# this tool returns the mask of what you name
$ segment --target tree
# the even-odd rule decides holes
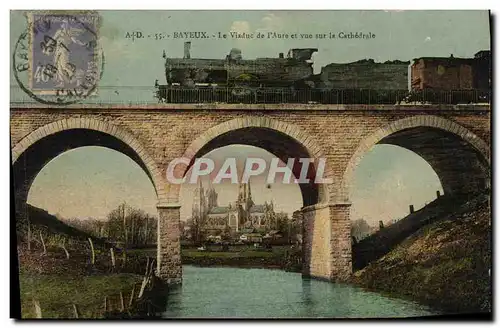
[[[111,239],[124,242],[126,246],[128,240],[127,231],[126,227],[127,227],[126,208],[125,210],[126,204],[124,203],[119,205],[116,209],[112,210],[108,215],[108,223],[107,221],[108,229],[108,235]]]
[[[276,230],[280,230],[285,233],[286,232],[288,232],[289,225],[289,221],[288,214],[284,212],[281,212],[276,214],[276,224],[275,228]]]
[[[226,241],[231,239],[231,229],[229,225],[226,225],[222,234],[222,235],[223,240],[227,240]]]
[[[156,231],[157,225],[157,220],[141,209],[133,208],[123,203],[113,210],[108,215],[108,221],[106,222],[108,237],[116,241],[120,241],[124,243],[125,247],[129,245],[145,245],[155,243],[157,235]]]
[[[197,216],[194,216],[191,220],[190,227],[191,233],[192,231],[192,239],[196,245],[200,244],[203,239],[204,241],[204,234],[201,228],[202,222],[201,223],[201,218]]]
[[[65,223],[77,229],[96,237],[106,237],[104,228],[106,223],[104,221],[96,219],[90,217],[84,219],[76,218],[62,219]]]
[[[351,223],[351,235],[356,238],[357,242],[358,241],[364,238],[369,235],[374,231],[374,227],[370,226],[366,220],[362,218],[361,219],[353,220]]]

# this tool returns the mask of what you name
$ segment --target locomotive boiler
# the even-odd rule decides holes
[[[300,81],[304,81],[313,75],[311,55],[318,50],[314,48],[302,48],[290,49],[286,57],[281,53],[275,58],[258,58],[251,60],[243,59],[242,53],[240,49],[233,48],[224,59],[191,58],[190,51],[190,42],[186,42],[184,46],[184,58],[168,58],[164,53],[166,85],[157,85],[157,96],[161,101],[176,102],[258,102],[268,101],[276,95],[287,96],[292,87]],[[291,100],[281,97],[279,101]]]

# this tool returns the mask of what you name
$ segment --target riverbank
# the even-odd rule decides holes
[[[128,304],[131,292],[134,285],[139,283],[141,278],[136,275],[124,273],[110,274],[106,275],[80,276],[75,277],[66,275],[28,273],[24,272],[19,274],[20,284],[21,309],[22,319],[37,318],[35,310],[34,301],[38,302],[43,318],[75,318],[73,304],[77,306],[80,318],[103,318],[104,302],[106,297],[110,308],[120,309],[119,291],[121,291],[124,298],[124,302]]]
[[[109,251],[105,251],[100,245],[95,245],[94,264],[91,255],[82,243],[77,249],[76,243],[71,247],[67,244],[68,258],[62,248],[47,246],[46,251],[35,245],[29,250],[23,245],[17,247],[19,266],[19,280],[20,318],[25,319],[41,318],[60,319],[74,318],[97,319],[106,317],[108,313],[124,311],[129,312],[137,312],[135,308],[142,280],[147,259],[131,255],[125,259],[122,253],[116,252],[116,267],[112,266]]]
[[[420,229],[383,257],[363,269],[354,273],[351,282],[356,285],[382,294],[418,302],[444,313],[486,313],[491,311],[491,283],[489,273],[491,266],[491,232],[489,207],[487,202],[480,202],[450,217],[437,218],[434,222]],[[182,248],[182,263],[199,267],[261,268],[297,272],[301,272],[300,251],[292,251],[289,247],[274,247],[270,250],[257,249],[250,246],[242,246],[223,251],[217,247],[206,250],[199,250],[195,248]],[[294,254],[291,261],[286,260],[289,254]],[[152,248],[150,256],[154,255],[156,250]]]
[[[284,265],[282,260],[277,259],[273,257],[221,257],[211,256],[203,257],[183,256],[182,261],[183,265],[191,265],[201,267],[223,267],[246,268],[280,269],[284,269]]]
[[[193,265],[201,267],[217,267],[254,268],[277,269],[287,271],[300,272],[302,267],[301,264],[301,250],[295,246],[288,245],[274,246],[268,249],[261,249],[250,246],[233,246],[222,252],[222,248],[212,247],[208,250],[204,251],[200,251],[196,249],[182,249],[182,260],[183,264]]]
[[[491,312],[491,279],[490,275],[491,261],[491,240],[490,209],[486,201],[476,207],[437,221],[422,228],[408,238],[385,256],[369,265],[363,269],[354,273],[353,278],[353,283],[368,289],[415,300],[445,313],[484,313]]]
[[[256,248],[251,245],[245,245],[231,246],[225,250],[219,245],[213,245],[204,250],[199,250],[194,247],[181,248],[182,260],[182,265],[191,265],[201,267],[219,267],[252,268],[279,269],[286,271],[295,272],[301,272],[302,267],[301,262],[301,250],[295,246],[289,245],[274,246],[269,249]],[[143,257],[147,256],[152,257],[156,256],[156,248],[150,248],[148,249],[136,249],[128,251],[132,254]]]
[[[491,266],[491,231],[489,207],[484,204],[471,210],[432,223],[419,230],[388,254],[353,275],[352,284],[383,294],[414,301],[445,313],[491,312],[491,283],[489,273]],[[105,296],[121,293],[128,298],[133,285],[142,280],[147,258],[156,258],[156,248],[126,250],[127,254],[116,251],[116,269],[111,268],[111,258],[108,246],[95,244],[95,263],[90,265],[91,253],[86,239],[74,240],[67,246],[71,255],[68,259],[58,241],[54,240],[51,247],[48,242],[45,255],[39,242],[33,245],[28,253],[25,247],[19,247],[22,318],[34,318],[33,300],[38,300],[42,309],[44,318],[74,318],[71,304],[77,304],[82,318],[103,318],[102,310]],[[297,272],[301,271],[301,249],[290,246],[277,246],[267,249],[246,245],[231,246],[227,248],[211,244],[205,251],[195,248],[182,248],[182,264],[201,267],[261,268]]]

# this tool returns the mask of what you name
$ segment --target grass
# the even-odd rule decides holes
[[[38,301],[40,305],[43,318],[74,318],[74,314],[72,304],[76,304],[80,313],[79,318],[97,318],[102,317],[104,306],[104,299],[107,295],[111,306],[117,307],[119,303],[119,291],[123,291],[125,300],[127,302],[134,284],[140,282],[141,277],[134,274],[118,274],[85,276],[51,275],[21,272],[19,276],[20,280],[20,293],[22,318],[35,318],[34,300]]]
[[[115,252],[117,259],[116,268],[112,269],[108,244],[103,239],[92,238],[95,249],[95,264],[90,264],[90,249],[88,239],[89,235],[60,221],[45,211],[28,204],[28,211],[30,215],[32,236],[31,245],[31,250],[28,250],[26,221],[18,218],[17,225],[17,252],[19,263],[19,294],[21,306],[21,318],[36,318],[35,307],[35,300],[39,303],[43,318],[75,318],[73,303],[77,306],[80,318],[104,318],[104,299],[107,298],[107,310],[117,312],[121,309],[120,291],[123,295],[125,307],[129,302],[131,292],[135,284],[137,294],[144,272],[146,257],[139,256],[127,256],[127,261],[125,266],[119,251]],[[38,235],[44,235],[46,250],[45,255]],[[70,255],[69,260],[60,246],[63,242]]]
[[[460,313],[487,312],[491,311],[491,282],[488,270],[491,268],[491,234],[489,205],[483,204],[477,207],[453,216],[449,219],[439,220],[417,231],[384,257],[372,263],[362,270],[355,273],[354,281],[373,290],[392,293],[401,296],[406,296],[447,313]]]
[[[142,276],[128,273],[121,273],[109,274],[105,270],[98,274],[89,274],[85,269],[86,257],[79,258],[77,253],[71,250],[71,260],[66,260],[62,254],[58,257],[50,251],[47,256],[40,256],[38,250],[30,253],[21,252],[22,258],[21,269],[19,274],[21,307],[22,318],[36,318],[34,300],[39,301],[43,318],[74,318],[73,304],[77,305],[80,314],[78,318],[101,318],[103,314],[105,295],[114,308],[119,308],[119,292],[122,291],[127,303],[133,285],[141,282]],[[221,251],[221,246],[211,246],[209,251],[200,251],[193,247],[182,249],[182,255],[192,261],[201,261],[206,260],[226,263],[233,261],[255,263],[261,261],[273,262],[283,259],[290,246],[275,246],[270,250],[257,249],[249,245],[230,246],[229,251]],[[127,249],[128,254],[138,258],[156,257],[157,248]],[[97,258],[105,261],[100,257],[106,257],[107,253]]]
[[[222,247],[220,246],[209,246],[210,250],[201,251],[194,247],[182,248],[181,251],[182,256],[197,258],[274,258],[272,257],[280,258],[284,258],[287,250],[290,250],[290,246],[286,245],[282,246],[273,246],[271,251],[256,249],[252,246],[244,245],[238,246],[230,246],[228,251],[221,251]],[[156,248],[150,248],[146,249],[133,249],[127,250],[128,253],[137,255],[155,257],[157,250]]]

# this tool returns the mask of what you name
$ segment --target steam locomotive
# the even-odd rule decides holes
[[[472,103],[489,102],[491,79],[490,51],[479,51],[474,58],[453,58],[424,57],[415,59],[410,67],[410,61],[387,61],[383,63],[376,63],[371,59],[342,64],[334,63],[324,66],[319,74],[314,74],[312,56],[319,49],[313,48],[300,48],[290,49],[286,57],[281,52],[277,58],[259,58],[252,60],[244,60],[240,49],[232,49],[225,59],[190,58],[190,41],[184,44],[184,58],[168,58],[164,52],[166,85],[161,85],[155,82],[156,96],[160,102],[187,103],[219,102],[226,103],[314,103],[337,104],[391,104],[407,102],[438,103]]]

